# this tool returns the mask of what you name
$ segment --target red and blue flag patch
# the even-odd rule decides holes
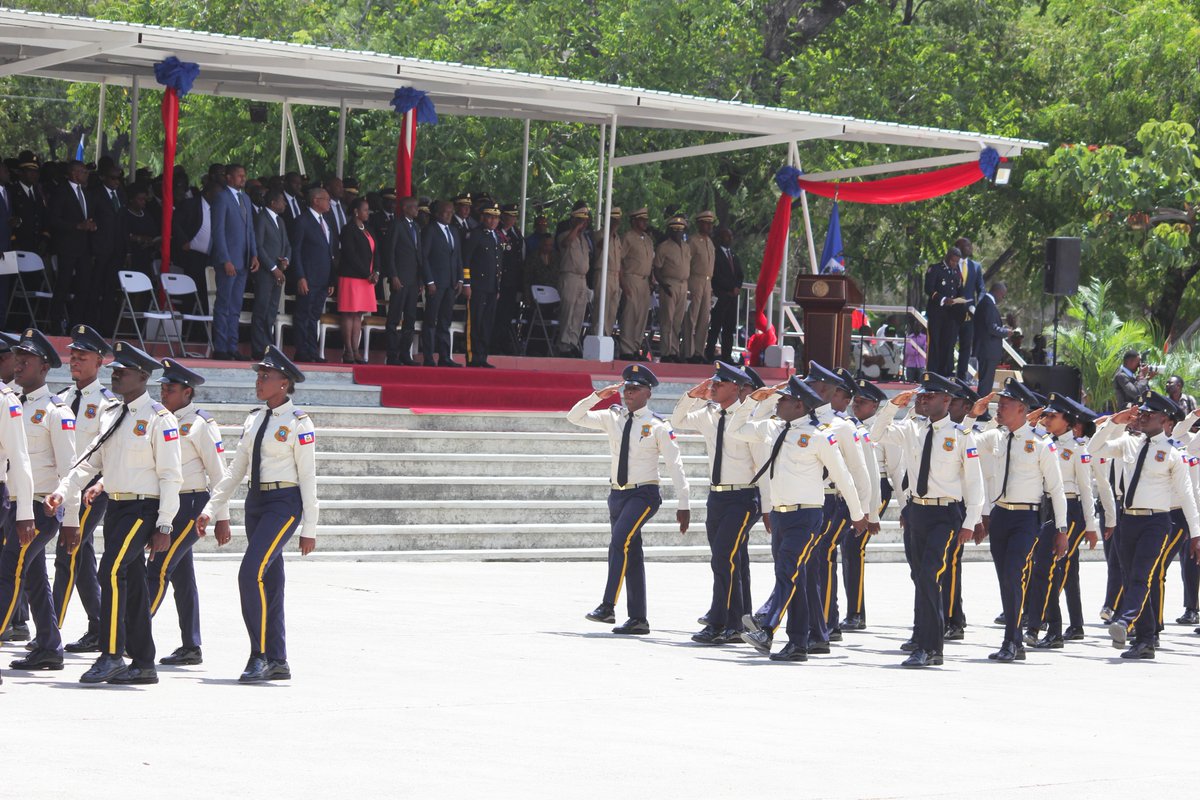
[[[65,431],[75,431],[75,419],[63,418],[61,425],[61,429]]]
[[[977,448],[971,447],[972,448],[967,448],[966,453],[967,458],[978,458],[978,452]]]
[[[315,440],[315,434],[312,432],[305,432],[298,435],[299,444],[304,445],[312,444]]]
[[[174,428],[170,429],[165,429],[163,432],[164,441],[170,442],[175,441],[179,438],[178,430]]]

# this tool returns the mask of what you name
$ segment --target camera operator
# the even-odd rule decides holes
[[[1114,377],[1114,383],[1116,410],[1124,409],[1130,405],[1139,403],[1142,395],[1149,390],[1149,379],[1155,372],[1150,366],[1143,366],[1141,356],[1137,351],[1129,350],[1124,354],[1122,366],[1118,370]]]

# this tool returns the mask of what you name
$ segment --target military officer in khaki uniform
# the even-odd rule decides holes
[[[602,330],[598,318],[600,304],[598,300],[593,303],[592,323],[594,332],[598,335],[612,335],[617,316],[621,293],[622,240],[618,232],[623,210],[613,206],[610,217],[609,244],[607,259],[607,273],[605,289],[605,323]],[[597,276],[594,289],[599,293],[600,287],[599,270],[604,246],[603,231],[595,231],[594,257],[597,267]]]
[[[651,302],[651,274],[655,253],[654,240],[649,231],[648,208],[642,207],[630,214],[630,228],[621,239],[620,291],[624,297],[625,305],[621,320],[621,331],[619,343],[619,357],[623,360],[645,360],[640,352],[647,325],[647,319]]]
[[[653,275],[658,287],[660,336],[660,360],[665,363],[681,363],[680,344],[681,331],[687,307],[691,257],[690,245],[684,238],[687,225],[685,217],[675,216],[668,222],[668,237],[657,246],[653,263]]]
[[[581,357],[580,340],[588,299],[587,275],[589,270],[594,243],[589,230],[591,214],[586,204],[579,202],[572,211],[567,228],[557,235],[556,240],[560,256],[559,289],[560,298],[558,354],[570,357]]]
[[[690,272],[688,280],[689,303],[683,328],[681,358],[691,363],[705,363],[704,355],[711,314],[712,298],[711,280],[714,272],[716,249],[711,235],[716,221],[713,211],[703,211],[695,217],[696,233],[688,239],[690,254]]]

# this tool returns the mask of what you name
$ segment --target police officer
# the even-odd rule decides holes
[[[112,387],[124,402],[107,408],[101,421],[102,432],[44,503],[51,512],[64,504],[66,497],[74,498],[95,475],[102,472],[109,499],[104,525],[105,550],[99,566],[102,592],[102,654],[80,679],[80,683],[151,684],[158,682],[147,592],[145,551],[148,546],[152,553],[163,553],[169,546],[173,520],[178,509],[181,480],[178,424],[171,412],[148,396],[147,381],[161,365],[146,353],[123,341],[114,347]],[[75,548],[77,536],[62,531],[65,547]],[[133,662],[127,666],[122,655],[129,652]]]
[[[892,495],[892,486],[885,472],[885,465],[882,458],[883,448],[873,441],[870,436],[872,421],[881,404],[887,401],[887,397],[881,389],[864,378],[856,381],[856,391],[852,399],[850,421],[854,424],[871,478],[878,474],[879,493],[877,497],[876,515],[881,518],[889,503]],[[863,630],[866,626],[864,569],[866,548],[873,532],[869,529],[860,537],[841,537],[841,555],[846,602],[846,618],[837,626],[844,630]]]
[[[821,598],[805,574],[819,539],[823,513],[825,472],[837,487],[843,489],[854,529],[861,535],[868,525],[832,425],[819,421],[815,411],[825,401],[807,384],[795,375],[784,385],[756,390],[737,410],[730,425],[732,437],[758,443],[771,442],[771,454],[761,470],[771,478],[772,528],[779,532],[780,545],[775,564],[775,600],[762,627],[742,633],[743,640],[765,655],[770,653],[775,632],[786,613],[788,643],[781,651],[770,656],[775,661],[806,661],[810,652],[828,653],[828,643],[812,640],[810,604],[821,605]],[[766,404],[777,418],[751,420],[756,404]]]
[[[1190,529],[1183,513],[1179,498],[1174,497],[1171,509],[1171,532],[1168,537],[1166,550],[1160,561],[1153,579],[1150,602],[1154,603],[1157,610],[1157,627],[1154,647],[1158,647],[1158,635],[1165,629],[1165,582],[1170,563],[1179,556],[1183,556],[1184,563],[1195,564],[1187,547],[1190,536]],[[1188,433],[1180,429],[1186,413],[1182,405],[1173,399],[1178,409],[1167,422],[1164,429],[1170,438],[1170,442],[1187,465],[1193,496],[1200,488],[1200,458],[1187,453],[1187,441]]]
[[[28,623],[29,610],[25,595],[21,592],[16,606],[10,614],[10,620],[7,626],[0,625],[0,641],[26,641],[30,639]],[[20,387],[13,382],[15,367],[15,357],[10,348],[20,341],[20,337],[0,331],[0,382],[11,391],[20,392]],[[16,535],[15,503],[7,502],[0,502],[0,545]],[[0,499],[7,499],[11,497],[11,489],[0,483]],[[23,435],[23,427],[19,427]]]
[[[148,588],[150,596],[150,612],[153,617],[160,608],[168,583],[172,586],[183,644],[171,654],[162,658],[159,663],[171,666],[194,665],[202,663],[198,592],[193,560],[192,549],[200,534],[194,522],[210,498],[210,492],[226,475],[223,444],[219,425],[210,413],[195,405],[195,388],[204,384],[204,378],[172,358],[162,360],[163,374],[159,379],[162,403],[179,421],[182,483],[179,510],[174,519],[170,544],[165,553],[152,555],[149,564]],[[230,536],[227,510],[222,520],[218,514],[216,537],[219,546],[228,543]]]
[[[667,223],[668,237],[656,246],[652,269],[653,276],[658,289],[660,338],[660,360],[664,363],[678,363],[682,361],[680,353],[682,328],[688,301],[688,282],[690,275],[691,252],[689,243],[685,237],[687,222],[683,216],[674,216]]]
[[[0,464],[7,460],[8,468],[6,481],[0,487],[8,501],[2,512],[5,519],[5,554],[10,548],[9,541],[27,544],[33,541],[36,535],[33,507],[33,486],[30,457],[22,418],[23,414],[22,403],[6,384],[0,388],[0,408],[5,408],[8,413],[0,413]],[[13,598],[5,600],[7,606],[0,610],[6,618],[0,629],[5,630],[15,609],[11,607],[20,598],[18,593]]]
[[[712,237],[712,232],[716,222],[716,217],[713,211],[703,211],[695,217],[696,233],[688,239],[690,258],[688,281],[689,304],[683,328],[681,358],[690,363],[705,363],[704,355],[709,326],[712,301],[712,278],[715,268],[716,249]]]
[[[1143,394],[1140,406],[1123,410],[1109,417],[1100,417],[1091,445],[1093,455],[1122,458],[1133,454],[1133,466],[1125,485],[1119,547],[1124,576],[1123,599],[1108,629],[1114,646],[1121,649],[1127,641],[1129,626],[1136,623],[1136,641],[1121,657],[1129,659],[1154,659],[1154,638],[1157,633],[1157,609],[1150,596],[1154,574],[1167,546],[1171,527],[1170,509],[1175,503],[1179,504],[1191,535],[1190,545],[1194,556],[1200,555],[1200,527],[1188,464],[1171,444],[1165,430],[1166,421],[1179,413],[1178,407],[1168,399],[1152,391]],[[1136,416],[1142,436],[1140,440],[1121,431],[1121,427]]]
[[[910,529],[912,572],[916,595],[915,647],[902,666],[917,668],[942,664],[945,627],[941,578],[947,567],[954,544],[972,539],[984,505],[983,478],[979,465],[977,443],[973,433],[953,421],[949,415],[950,399],[963,393],[954,381],[928,371],[923,374],[919,390],[900,393],[880,409],[876,431],[882,441],[898,441],[903,448],[911,494],[907,521]],[[909,405],[916,396],[915,413],[925,419],[918,423],[892,423],[898,409]]]
[[[995,454],[991,485],[996,487],[991,504],[985,503],[984,527],[990,539],[991,553],[999,581],[1005,629],[1004,641],[1000,650],[989,655],[989,659],[1004,663],[1026,659],[1020,626],[1032,557],[1039,533],[1039,510],[1044,493],[1049,496],[1053,509],[1053,554],[1060,559],[1067,553],[1067,507],[1055,445],[1048,435],[1031,427],[1027,419],[1031,409],[1041,407],[1041,400],[1025,385],[1010,377],[1006,379],[1002,392],[989,394],[987,399],[998,396],[997,422],[1005,429],[988,431],[979,446],[992,449]]]
[[[559,354],[570,357],[581,357],[580,341],[588,300],[587,277],[590,267],[594,242],[590,233],[591,215],[586,203],[581,201],[576,203],[564,230],[557,234],[556,241],[559,254]]]
[[[650,284],[655,253],[655,242],[649,231],[649,217],[647,208],[641,207],[630,214],[630,227],[621,240],[620,290],[624,298],[624,307],[621,317],[619,348],[619,359],[633,361],[646,360],[641,351],[652,299]]]
[[[251,655],[239,681],[246,683],[291,679],[287,657],[284,618],[284,562],[281,553],[301,525],[300,552],[303,557],[315,550],[319,508],[316,493],[316,450],[314,425],[307,413],[294,407],[291,399],[296,383],[303,382],[304,374],[278,349],[270,345],[261,362],[257,362],[256,396],[267,407],[251,411],[243,425],[241,439],[228,470],[197,520],[198,533],[203,536],[211,519],[218,519],[217,536],[223,536],[220,521],[227,518],[227,505],[234,491],[249,475],[249,490],[245,503],[246,548],[238,574],[242,611],[250,642]]]
[[[480,214],[481,226],[472,230],[464,246],[464,293],[468,298],[467,367],[493,368],[488,359],[495,320],[498,296],[502,272],[503,250],[496,230],[500,219],[500,208],[495,202],[489,202],[482,206]]]
[[[615,623],[615,609],[623,581],[628,583],[628,621],[612,629],[615,634],[647,634],[650,630],[647,618],[642,529],[662,504],[658,464],[660,455],[665,462],[676,492],[677,504],[676,518],[681,534],[686,532],[690,522],[689,487],[671,425],[648,408],[651,391],[660,382],[645,365],[633,364],[622,370],[623,384],[610,385],[581,399],[567,414],[567,420],[581,427],[603,431],[607,436],[613,460],[610,471],[611,489],[608,500],[611,534],[608,558],[608,577],[601,604],[585,616],[591,621],[607,624]],[[599,411],[589,410],[599,402],[613,398],[623,389],[625,407],[614,405]]]
[[[713,575],[712,599],[705,628],[692,637],[693,641],[707,645],[726,644],[737,640],[744,608],[740,572],[744,567],[740,556],[760,511],[758,490],[754,479],[759,468],[751,443],[731,438],[727,427],[740,405],[739,388],[752,382],[742,369],[717,361],[713,377],[688,391],[676,405],[670,422],[676,430],[698,430],[705,439],[710,479],[706,518],[706,526],[711,553],[710,565]]]
[[[87,630],[80,639],[65,646],[66,651],[76,653],[101,652],[101,589],[97,574],[97,562],[94,541],[94,531],[106,514],[108,495],[102,492],[92,496],[90,504],[81,502],[80,536],[78,544],[69,548],[60,536],[55,550],[53,591],[58,627],[62,628],[72,596],[77,592],[88,621]],[[106,357],[112,354],[112,348],[95,330],[85,325],[72,326],[69,349],[69,370],[75,384],[59,393],[75,417],[75,459],[79,458],[86,452],[100,432],[101,419],[106,409],[120,402],[110,390],[104,387],[99,378],[99,371]],[[84,493],[100,480],[98,476],[84,489]]]
[[[51,344],[39,330],[29,328],[13,348],[16,361],[15,380],[22,390],[20,398],[33,480],[35,537],[9,537],[0,559],[0,602],[5,610],[13,608],[17,595],[24,592],[29,601],[37,631],[32,652],[11,663],[12,668],[24,670],[57,670],[63,667],[63,652],[46,565],[45,548],[59,531],[60,521],[65,536],[77,537],[79,524],[78,499],[73,497],[60,514],[47,513],[41,502],[70,470],[75,460],[75,417],[60,398],[50,393],[45,381],[48,370],[61,366],[61,360]]]

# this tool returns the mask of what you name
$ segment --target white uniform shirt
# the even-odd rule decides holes
[[[1041,504],[1043,494],[1049,495],[1053,507],[1056,529],[1067,530],[1066,502],[1056,445],[1047,434],[1024,423],[1011,434],[1000,428],[988,433],[994,434],[989,441],[995,445],[992,484],[995,494],[984,508],[990,514],[992,503],[999,501],[1021,504]],[[1009,464],[1007,482],[1004,481],[1006,458]]]
[[[4,459],[7,464],[6,484],[9,495],[15,503],[15,518],[17,522],[33,520],[33,484],[30,458],[23,418],[23,409],[17,395],[5,385],[0,391],[0,459]]]
[[[75,438],[76,458],[80,457],[90,446],[100,431],[101,411],[107,406],[121,403],[114,394],[106,388],[97,379],[82,389],[72,386],[60,393],[60,397],[69,408],[74,406],[75,396],[79,396],[78,412],[76,413]]]
[[[205,490],[211,492],[228,473],[223,456],[224,450],[219,425],[209,413],[190,403],[175,413],[180,425],[181,456],[183,481],[182,490],[187,491]]]
[[[1085,531],[1098,531],[1098,522],[1095,510],[1095,497],[1092,487],[1092,457],[1088,449],[1088,439],[1084,437],[1075,437],[1068,435],[1054,438],[1060,462],[1060,470],[1065,494],[1077,494],[1082,507]]]
[[[855,439],[861,449],[866,469],[868,485],[870,489],[870,501],[867,507],[872,510],[875,516],[874,521],[878,521],[878,516],[882,507],[882,491],[880,479],[876,476],[880,475],[882,469],[879,458],[880,454],[875,443],[870,436],[870,428],[867,422],[863,421],[852,415],[847,415],[846,419],[855,427]]]
[[[43,386],[24,395],[23,412],[35,497],[43,497],[55,491],[63,477],[69,473],[76,459],[75,440],[75,417],[60,398],[52,394],[47,386]],[[62,526],[78,528],[80,495],[65,495]]]
[[[676,490],[678,510],[690,510],[689,485],[683,470],[680,452],[671,425],[651,412],[647,406],[633,413],[634,422],[631,431],[628,460],[628,484],[646,483],[660,480],[658,465],[660,454],[664,461]],[[567,414],[567,419],[580,427],[603,431],[607,434],[613,459],[610,468],[610,481],[616,485],[620,449],[625,425],[631,413],[621,405],[598,411],[590,410],[600,399],[595,392],[581,399]]]
[[[869,522],[878,522],[877,506],[873,502],[873,496],[878,493],[878,481],[874,479],[868,470],[867,463],[858,441],[859,437],[856,431],[856,425],[839,412],[835,412],[829,403],[816,408],[815,413],[819,422],[830,425],[833,431],[843,458],[849,470],[853,486],[847,487],[837,484],[837,492],[844,497],[849,490],[858,493],[859,506],[866,509]],[[826,488],[834,488],[828,477],[824,482]],[[871,485],[877,487],[872,491]]]
[[[726,411],[726,434],[723,440],[722,473],[721,477],[722,485],[748,485],[769,457],[770,447],[735,439],[729,435],[733,415],[742,403],[736,400]],[[716,439],[721,410],[719,405],[700,398],[692,398],[684,394],[675,408],[670,421],[674,429],[699,431],[705,439],[708,458],[708,476],[711,481],[715,465]],[[764,512],[770,509],[770,481],[765,475],[756,482],[760,493],[760,504]],[[751,415],[758,413],[761,406],[750,401],[755,408]]]
[[[1115,466],[1111,458],[1098,457],[1093,454],[1090,465],[1091,467],[1095,494],[1099,501],[1104,514],[1105,527],[1111,528],[1115,526],[1117,515],[1116,501],[1113,487],[1110,483],[1110,470]],[[1088,450],[1090,455],[1092,448],[1091,441],[1089,440]]]
[[[1177,505],[1183,511],[1192,539],[1200,534],[1200,524],[1190,472],[1190,463],[1186,456],[1173,446],[1165,432],[1152,437],[1135,438],[1109,420],[1099,425],[1091,443],[1093,454],[1129,456],[1131,465],[1126,477],[1124,502],[1127,508],[1167,511]],[[1143,449],[1146,453],[1136,488],[1132,486],[1137,461]]]

